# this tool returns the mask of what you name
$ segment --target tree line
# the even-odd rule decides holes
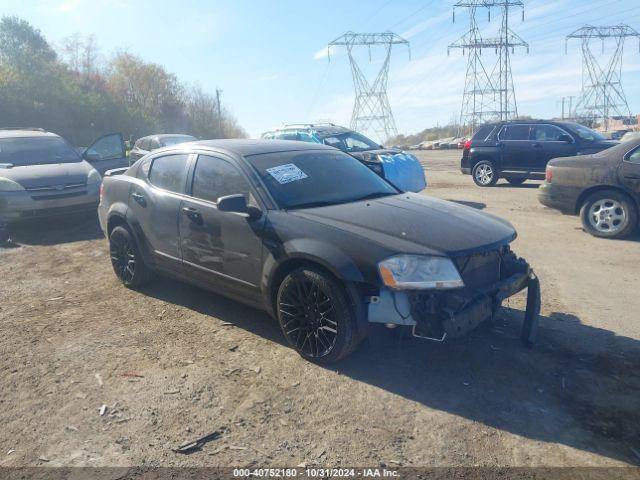
[[[196,86],[186,85],[160,65],[146,62],[142,58],[125,51],[118,52],[105,61],[93,36],[84,37],[78,34],[68,37],[55,49],[40,32],[24,20],[14,17],[3,17],[0,21],[0,127],[40,127],[59,134],[78,146],[86,146],[99,135],[115,131],[121,131],[128,140],[156,133],[186,133],[201,138],[230,138],[247,136],[234,117],[224,108],[219,111],[216,97]]]

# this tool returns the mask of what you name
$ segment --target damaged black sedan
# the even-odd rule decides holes
[[[517,235],[509,222],[462,205],[412,193],[402,193],[352,157],[331,147],[288,141],[223,140],[194,142],[153,152],[128,169],[108,172],[104,179],[99,210],[101,226],[109,240],[113,270],[124,285],[138,288],[158,271],[264,309],[278,319],[286,340],[305,358],[319,362],[337,361],[352,352],[375,324],[400,325],[410,329],[415,336],[439,341],[462,336],[494,315],[504,299],[528,287],[527,309],[522,334],[524,343],[533,342],[540,303],[539,284],[528,263],[511,252],[509,244]]]

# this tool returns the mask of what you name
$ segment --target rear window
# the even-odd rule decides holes
[[[482,141],[486,139],[491,134],[495,127],[496,126],[490,125],[484,125],[479,128],[473,136],[472,138],[473,140]]]
[[[66,141],[59,137],[23,137],[21,138],[14,138],[0,139],[0,163],[7,164],[11,164],[15,166],[23,166],[49,164],[78,162],[82,161],[81,157],[77,153]]]

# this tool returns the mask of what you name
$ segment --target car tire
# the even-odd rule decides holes
[[[357,332],[355,313],[349,302],[344,286],[323,270],[310,267],[301,267],[289,273],[280,284],[277,294],[277,317],[286,340],[303,358],[316,363],[326,364],[338,361],[354,351],[361,339]]]
[[[136,288],[141,286],[148,282],[152,275],[151,271],[145,264],[135,240],[128,228],[121,226],[116,226],[109,236],[109,243],[112,266],[116,275],[122,284],[129,288]]]
[[[499,175],[498,171],[493,162],[486,160],[482,160],[477,163],[473,168],[472,173],[472,177],[477,186],[483,187],[487,187],[495,185],[499,179]]]
[[[515,186],[523,184],[526,180],[526,178],[506,178],[506,179],[510,184]]]
[[[580,216],[583,227],[586,231],[594,236],[602,238],[622,238],[629,235],[638,226],[638,213],[636,207],[626,195],[614,190],[600,190],[587,197],[580,210]]]

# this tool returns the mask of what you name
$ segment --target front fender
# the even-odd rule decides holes
[[[346,253],[329,243],[307,238],[289,240],[283,243],[277,251],[270,251],[264,263],[261,288],[265,303],[272,314],[272,294],[277,287],[274,283],[280,280],[279,271],[286,264],[293,261],[306,261],[317,264],[329,271],[337,278],[348,284],[365,282],[362,273],[355,263]]]

